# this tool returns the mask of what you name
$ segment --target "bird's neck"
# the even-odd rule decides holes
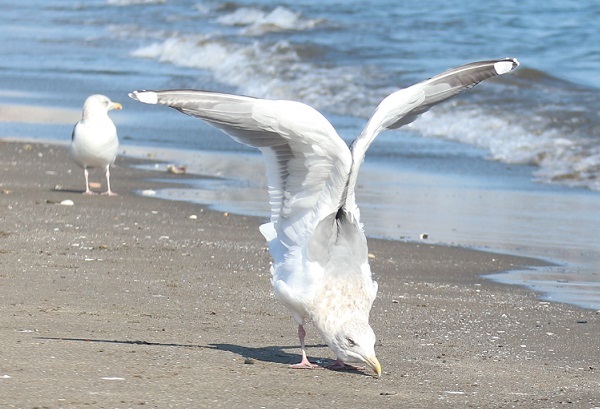
[[[331,334],[336,333],[339,326],[346,321],[358,319],[363,319],[368,322],[370,306],[368,300],[352,297],[352,294],[361,293],[363,289],[355,288],[350,288],[346,286],[341,286],[335,289],[336,294],[321,294],[315,301],[315,308],[311,318],[314,325],[324,338],[327,338],[326,334]]]
[[[108,116],[106,112],[96,112],[95,110],[89,109],[85,109],[84,107],[82,114],[82,121],[88,121],[97,120],[108,119]]]

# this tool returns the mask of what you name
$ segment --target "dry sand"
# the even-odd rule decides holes
[[[539,261],[458,248],[376,240],[369,240],[373,269],[380,291],[372,312],[372,324],[379,339],[376,351],[385,371],[379,380],[366,373],[287,369],[300,358],[294,322],[270,293],[269,256],[258,228],[261,220],[209,211],[196,205],[136,196],[131,191],[157,187],[146,179],[157,175],[129,167],[136,160],[119,158],[112,172],[113,187],[120,197],[83,196],[83,173],[70,162],[64,146],[0,142],[0,408],[202,408],[206,407],[273,408],[363,407],[394,408],[509,408],[600,407],[600,314],[567,305],[539,301],[535,294],[523,288],[499,285],[481,278],[481,274],[543,263]],[[325,365],[333,357],[309,325],[307,341],[310,358]],[[62,200],[73,200],[74,206],[59,205]],[[164,174],[165,179],[190,177]],[[104,181],[100,172],[93,180]]]

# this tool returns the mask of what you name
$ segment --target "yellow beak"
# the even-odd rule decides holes
[[[369,357],[367,357],[366,362],[367,365],[374,371],[378,378],[379,376],[380,378],[382,370],[381,366],[378,360],[374,354],[373,356]]]
[[[112,102],[109,106],[109,110],[120,110],[122,109],[122,105],[120,103],[116,102]]]

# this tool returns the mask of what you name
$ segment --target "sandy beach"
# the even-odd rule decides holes
[[[0,345],[0,406],[8,408],[185,408],[218,407],[270,408],[359,407],[405,408],[444,407],[521,408],[600,407],[599,343],[600,314],[564,304],[543,302],[525,288],[501,285],[482,278],[482,274],[544,264],[540,261],[452,247],[378,240],[369,240],[374,275],[381,288],[370,317],[379,341],[376,348],[384,374],[379,380],[367,373],[288,369],[300,357],[294,322],[270,293],[268,252],[257,227],[263,220],[210,211],[197,205],[137,196],[131,191],[157,188],[154,173],[130,167],[140,161],[119,157],[112,172],[113,187],[120,197],[83,196],[83,173],[69,160],[65,146],[0,141]],[[309,357],[324,366],[334,358],[309,325],[307,338]],[[177,180],[191,176],[163,174],[161,178]],[[102,174],[94,174],[93,181],[103,181]],[[74,202],[72,206],[59,204],[66,199]]]

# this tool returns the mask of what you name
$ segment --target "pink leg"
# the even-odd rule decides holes
[[[319,366],[315,364],[310,363],[306,356],[305,345],[305,337],[306,333],[302,325],[298,325],[298,336],[300,341],[302,353],[302,359],[300,363],[292,365],[290,365],[290,368],[295,369],[310,369],[319,368]]]
[[[87,169],[88,168],[84,168],[84,174],[86,186],[86,189],[84,193],[83,191],[83,194],[88,195],[95,195],[96,193],[90,190],[89,187],[89,173]]]
[[[105,174],[107,182],[107,190],[103,195],[113,196],[117,196],[118,194],[111,191],[110,182],[110,176],[109,165],[108,167],[107,165]]]
[[[338,359],[332,364],[327,366],[327,369],[338,370],[363,370],[366,368],[364,367],[360,367],[346,364],[342,361]]]

